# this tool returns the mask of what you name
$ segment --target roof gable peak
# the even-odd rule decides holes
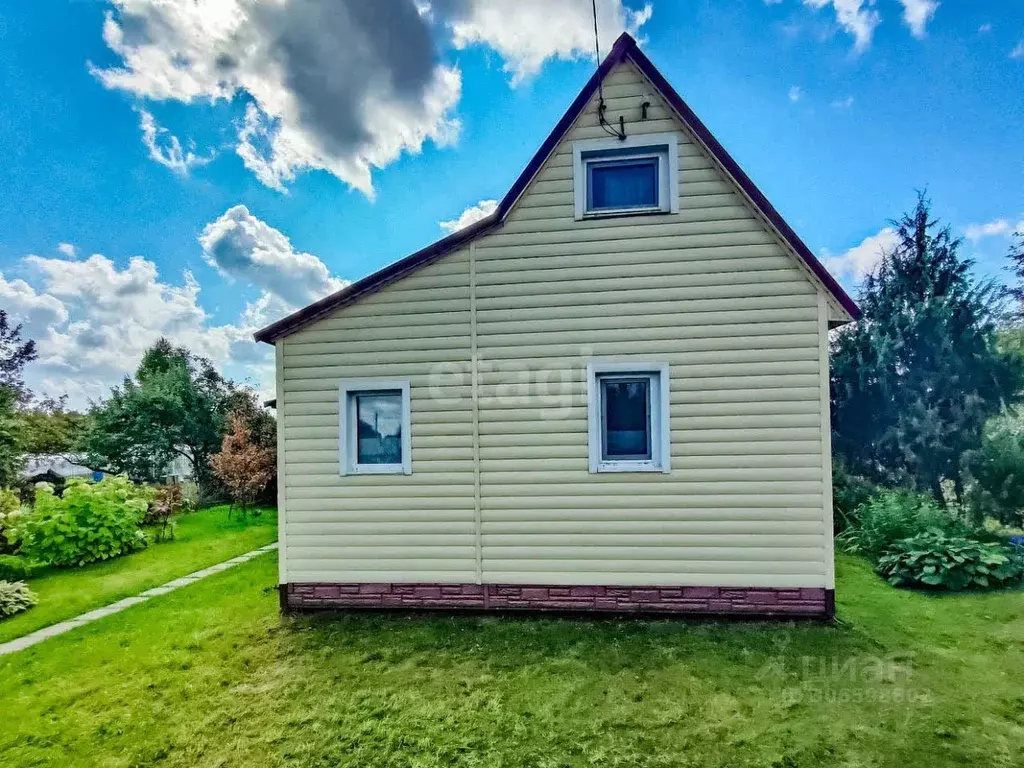
[[[500,225],[603,82],[616,66],[629,59],[659,92],[680,120],[733,180],[755,208],[777,232],[841,308],[855,321],[861,315],[856,304],[815,256],[644,53],[630,34],[624,31],[524,169],[490,215],[469,226],[438,241],[256,332],[255,340],[269,343],[295,332],[341,307],[348,305],[473,240]]]

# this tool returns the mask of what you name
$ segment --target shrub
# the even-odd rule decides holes
[[[38,598],[23,581],[16,581],[12,582],[0,580],[0,619],[15,615],[30,608],[38,603]]]
[[[276,475],[276,453],[268,446],[257,441],[243,416],[236,413],[229,417],[229,431],[224,437],[221,452],[211,457],[211,464],[214,474],[227,488],[234,505],[239,505],[243,511],[257,500]]]
[[[30,578],[42,567],[40,564],[31,562],[25,557],[14,555],[0,555],[0,580],[13,581],[25,580]]]
[[[1014,428],[1011,424],[1005,424],[986,435],[980,448],[966,453],[963,462],[972,480],[967,496],[968,505],[977,521],[990,517],[1009,527],[1024,527],[1024,432]]]
[[[933,529],[952,535],[961,535],[970,532],[964,523],[945,510],[939,507],[932,497],[909,491],[881,490],[859,507],[857,524],[837,537],[837,542],[843,551],[865,555],[875,562],[886,548],[896,542]]]
[[[981,542],[960,536],[950,536],[937,529],[895,542],[878,560],[877,571],[893,585],[957,591],[970,588],[996,588],[1006,586],[1020,580],[1024,572],[1024,563],[999,544]]]
[[[184,503],[180,484],[172,484],[157,490],[153,498],[149,502],[147,511],[143,523],[156,527],[155,538],[157,542],[171,541],[175,538],[176,524],[175,517],[182,512]]]
[[[147,539],[138,527],[144,517],[147,505],[144,494],[124,476],[106,478],[96,483],[90,483],[78,478],[70,479],[62,496],[57,496],[44,484],[38,489],[34,511],[20,517],[16,530],[22,554],[30,559],[58,566],[78,566],[123,555],[147,546]]]
[[[836,460],[833,464],[833,520],[834,530],[837,534],[856,526],[859,521],[859,510],[870,498],[874,494],[878,492],[879,487],[864,477],[849,472],[844,463]]]
[[[21,508],[19,495],[13,490],[2,488],[0,492],[0,554],[13,551],[14,548],[8,537],[7,532],[20,514]]]

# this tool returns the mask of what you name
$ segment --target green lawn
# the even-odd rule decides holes
[[[0,661],[0,764],[7,766],[304,766],[471,766],[507,768],[518,766],[900,766],[1021,766],[1024,753],[1024,597],[1021,592],[937,598],[895,591],[882,583],[860,561],[840,558],[840,626],[649,621],[363,616],[282,619],[277,612],[274,556],[269,555]]]
[[[257,518],[240,519],[234,514],[229,522],[227,506],[217,506],[179,517],[176,539],[172,542],[152,545],[146,549],[130,555],[80,568],[44,570],[28,582],[39,598],[39,604],[26,612],[0,622],[0,643],[110,603],[257,548],[276,540],[277,515],[272,511],[265,511]]]

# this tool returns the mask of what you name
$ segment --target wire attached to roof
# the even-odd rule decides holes
[[[619,128],[615,128],[607,120],[605,116],[606,107],[603,94],[603,79],[600,75],[600,67],[602,61],[599,44],[598,21],[596,4],[597,0],[592,0],[595,46],[595,50],[598,68],[598,83],[599,101],[598,110],[599,124],[607,134],[623,141],[627,138],[625,130],[624,118],[620,115]]]

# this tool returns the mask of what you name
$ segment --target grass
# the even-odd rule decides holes
[[[227,506],[217,506],[179,517],[175,541],[152,545],[146,549],[123,557],[78,568],[46,569],[29,580],[30,587],[39,596],[39,604],[30,610],[0,622],[0,642],[4,642],[126,597],[257,548],[276,540],[276,514],[266,511],[258,517],[242,519],[234,515],[229,521]]]
[[[277,614],[275,558],[270,555],[0,660],[0,764],[7,766],[210,766],[390,766],[757,766],[791,768],[798,766],[1019,766],[1024,749],[1024,598],[1020,592],[935,597],[898,591],[883,584],[862,561],[840,557],[839,608],[843,625],[775,624],[358,615],[284,619]]]

